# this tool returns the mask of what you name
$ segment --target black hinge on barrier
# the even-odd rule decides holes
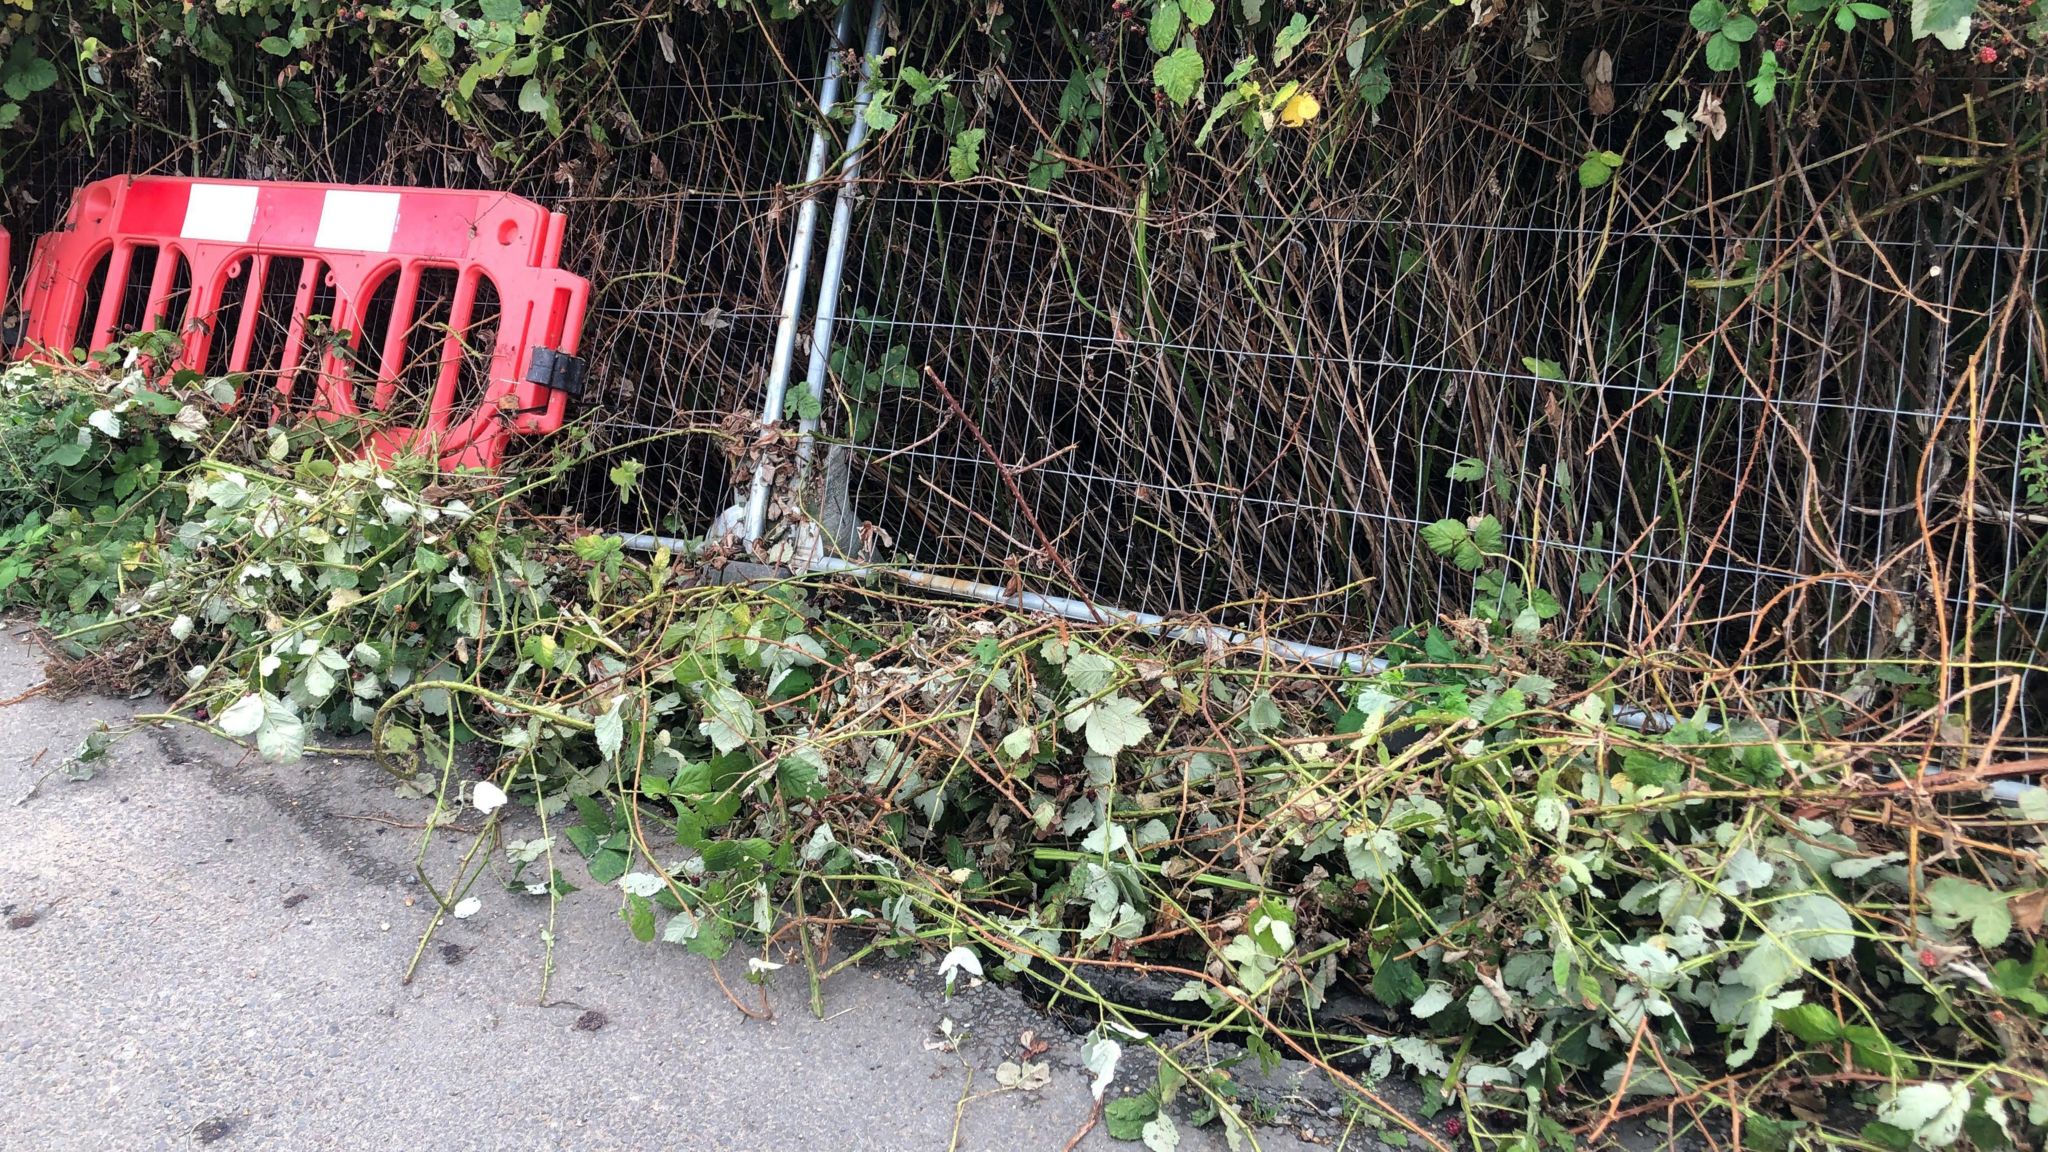
[[[526,380],[561,393],[574,401],[584,396],[587,367],[582,357],[549,348],[534,348]]]

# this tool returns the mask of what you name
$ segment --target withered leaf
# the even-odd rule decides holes
[[[1615,110],[1616,100],[1612,84],[1614,72],[1612,55],[1607,51],[1597,47],[1589,52],[1582,63],[1581,77],[1587,88],[1589,110],[1596,116],[1606,116]]]

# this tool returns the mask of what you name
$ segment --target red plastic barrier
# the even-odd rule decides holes
[[[374,449],[385,458],[400,451],[434,455],[446,467],[497,467],[510,435],[547,433],[560,428],[568,399],[582,390],[582,362],[575,356],[588,297],[588,281],[558,268],[565,217],[503,193],[143,176],[110,178],[80,188],[62,229],[36,240],[23,301],[25,346],[96,351],[134,331],[171,327],[185,338],[179,365],[214,375],[247,373],[270,384],[276,408],[338,418],[370,409],[412,416],[413,427],[381,433]]]

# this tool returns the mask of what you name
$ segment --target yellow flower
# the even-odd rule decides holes
[[[1284,126],[1296,128],[1301,127],[1318,117],[1322,106],[1313,94],[1304,90],[1297,93],[1287,100],[1281,109],[1279,119]]]

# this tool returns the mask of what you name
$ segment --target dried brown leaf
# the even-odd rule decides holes
[[[1723,139],[1727,130],[1727,120],[1722,101],[1710,92],[1702,92],[1697,106],[1690,118],[1701,127],[1703,131],[1716,140]]]
[[[2044,914],[2048,914],[2048,889],[2037,890],[2012,897],[2007,904],[2015,924],[2030,937],[2038,937],[2042,934]]]

